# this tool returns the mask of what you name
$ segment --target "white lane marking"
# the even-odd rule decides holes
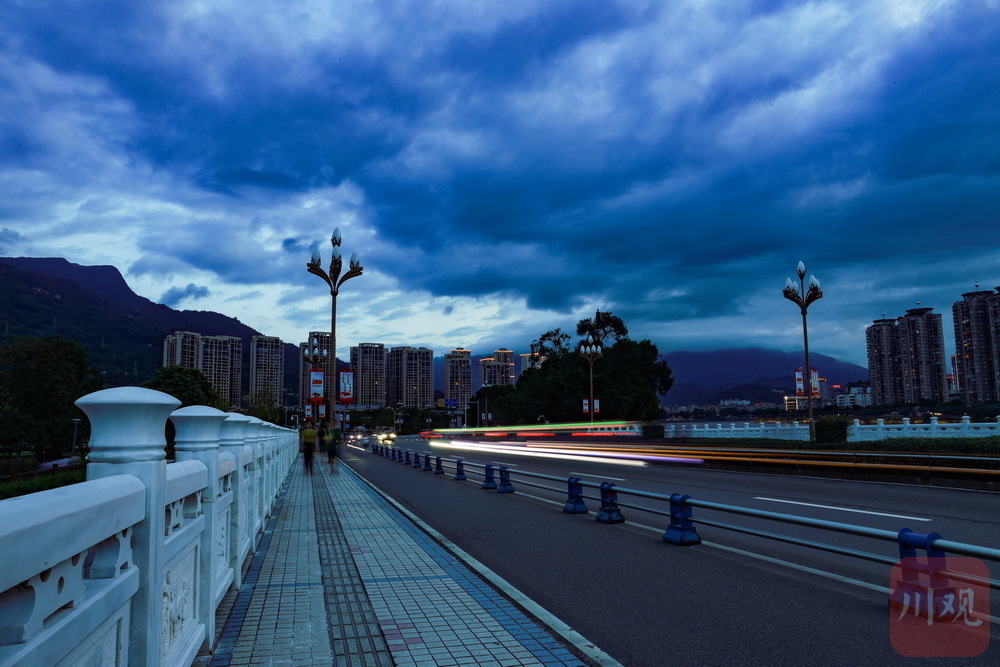
[[[609,477],[602,475],[597,475],[584,473],[572,472],[569,474],[573,476],[584,477],[592,477],[601,479],[605,480],[622,481],[628,481],[624,478],[619,478]]]
[[[911,520],[928,522],[932,519],[902,515],[893,514],[847,508],[818,504],[761,497],[756,497],[753,499],[775,502],[828,509],[887,517]]]

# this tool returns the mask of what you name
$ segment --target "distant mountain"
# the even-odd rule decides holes
[[[164,337],[176,331],[192,331],[206,335],[223,335],[239,337],[244,341],[244,387],[248,386],[249,345],[251,337],[262,334],[234,318],[210,311],[178,311],[135,294],[114,266],[81,266],[60,258],[0,258],[0,341],[12,336],[42,337],[55,335],[80,342],[101,371],[108,386],[139,384],[149,379],[161,364]],[[285,343],[285,387],[298,394],[298,345]]]
[[[759,348],[746,348],[692,352],[671,352],[661,356],[668,363],[675,379],[674,387],[663,397],[666,405],[682,405],[716,403],[723,398],[745,398],[753,400],[748,394],[760,395],[760,388],[775,388],[789,391],[794,389],[794,371],[803,365],[803,355]],[[841,361],[825,355],[812,353],[809,358],[812,365],[830,384],[839,384],[868,379],[867,368]]]
[[[0,342],[11,336],[41,337],[55,335],[80,342],[103,373],[107,386],[139,384],[149,379],[161,365],[164,336],[184,329],[207,335],[232,335],[244,340],[244,366],[248,367],[250,338],[261,333],[231,317],[208,311],[178,311],[135,294],[114,266],[81,266],[60,258],[0,258]],[[802,355],[756,348],[689,352],[672,352],[662,356],[670,365],[676,382],[663,401],[671,405],[716,403],[723,398],[753,398],[793,389],[793,371],[802,365]],[[812,364],[832,385],[867,379],[867,369],[820,354],[811,354]],[[285,387],[293,402],[297,401],[299,360],[298,344],[285,343]],[[435,388],[443,388],[443,357],[434,358]],[[473,387],[478,386],[479,356],[472,357]],[[249,384],[245,367],[244,387]]]

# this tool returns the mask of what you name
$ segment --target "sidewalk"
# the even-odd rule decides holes
[[[218,636],[212,653],[199,656],[194,665],[221,667],[229,665],[593,665],[592,658],[580,659],[567,642],[556,637],[502,595],[340,462],[334,474],[320,456],[312,474],[304,474],[301,457],[295,464],[254,555],[245,563],[243,585],[238,592],[230,592],[220,605],[217,621]]]

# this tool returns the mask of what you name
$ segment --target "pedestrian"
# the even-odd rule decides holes
[[[313,467],[313,458],[316,446],[317,432],[310,420],[305,426],[300,433],[300,450],[302,451],[304,460],[304,466],[306,473],[311,474]]]
[[[340,429],[332,426],[329,421],[322,432],[323,445],[327,454],[328,460],[332,471],[335,471],[335,463],[336,459],[339,454],[339,447],[342,436]]]

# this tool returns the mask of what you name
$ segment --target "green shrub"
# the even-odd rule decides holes
[[[652,423],[654,424],[642,424],[641,437],[646,438],[663,438],[665,433],[664,425]]]
[[[848,419],[837,416],[826,416],[816,421],[814,425],[815,431],[816,442],[821,443],[834,443],[845,442],[847,439],[847,432],[848,426],[852,423]]]
[[[78,469],[61,471],[48,474],[43,474],[21,479],[12,480],[0,483],[0,500],[29,494],[82,482],[86,480],[86,471],[83,467]]]

